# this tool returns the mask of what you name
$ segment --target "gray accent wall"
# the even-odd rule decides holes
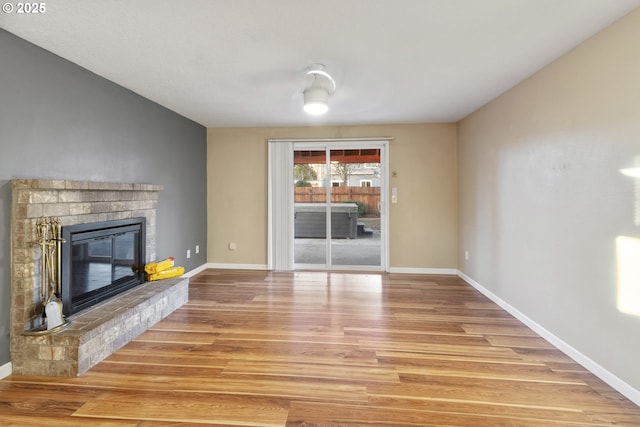
[[[157,257],[175,256],[177,263],[188,271],[206,264],[207,233],[206,202],[206,128],[91,72],[0,29],[0,366],[9,361],[10,262],[11,180],[17,178],[36,178],[160,184],[165,188],[160,194],[157,213]],[[187,249],[191,249],[191,258],[186,258]],[[195,245],[200,247],[200,254],[195,254]]]

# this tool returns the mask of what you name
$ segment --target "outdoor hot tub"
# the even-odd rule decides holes
[[[295,238],[326,238],[326,205],[323,203],[295,203],[294,226],[294,234]],[[332,238],[348,238],[353,239],[357,237],[358,206],[354,203],[337,203],[331,205],[331,234]]]

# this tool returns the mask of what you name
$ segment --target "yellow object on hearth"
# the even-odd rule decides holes
[[[185,269],[181,266],[172,267],[163,270],[156,273],[150,274],[148,276],[148,281],[154,281],[164,279],[181,276],[184,274]]]
[[[145,265],[145,272],[148,274],[155,274],[170,268],[174,266],[174,257],[170,257],[159,262],[153,262]]]

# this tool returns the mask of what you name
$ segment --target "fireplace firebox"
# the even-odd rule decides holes
[[[62,235],[63,241],[61,255],[61,296],[64,313],[67,316],[80,311],[138,285],[144,283],[145,243],[145,231],[146,219],[141,217],[129,219],[80,224],[62,227]]]

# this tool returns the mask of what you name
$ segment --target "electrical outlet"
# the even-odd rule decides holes
[[[468,250],[465,250],[465,260],[468,260],[469,258],[469,254]]]
[[[199,254],[199,245],[196,245],[195,248],[195,253],[198,254]]]
[[[230,242],[228,245],[229,252],[230,251],[235,251],[237,248],[237,244],[234,242]]]
[[[189,258],[190,258],[191,254],[191,250],[189,248],[187,251],[186,257]]]

